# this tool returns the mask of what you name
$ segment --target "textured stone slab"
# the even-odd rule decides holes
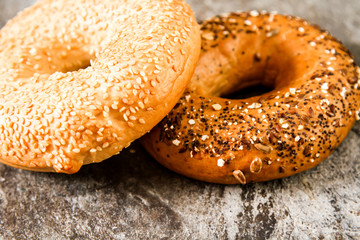
[[[243,186],[226,186],[204,183],[185,178],[169,171],[158,164],[136,143],[118,155],[102,163],[84,167],[77,175],[65,175],[46,173],[37,173],[14,169],[0,164],[0,238],[32,239],[85,239],[139,239],[284,239],[360,239],[360,123],[358,122],[338,149],[326,160],[314,169],[286,179]],[[289,1],[275,0],[188,0],[194,9],[199,20],[230,11],[256,9],[277,10],[278,12],[301,16],[328,29],[351,49],[359,62],[360,55],[360,2],[356,0],[319,0]],[[29,5],[33,1],[9,0],[0,0],[0,21],[1,25],[18,10]]]

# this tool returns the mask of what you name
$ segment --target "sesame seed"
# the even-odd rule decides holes
[[[259,103],[254,102],[256,103],[253,103],[246,108],[250,108],[249,109],[259,108],[263,105]]]
[[[72,151],[75,153],[80,153],[80,149],[76,148],[75,147]]]
[[[176,139],[172,141],[173,145],[178,146],[179,146],[181,142],[177,139]]]
[[[222,108],[223,107],[219,104],[213,104],[212,107],[215,111],[221,110]]]
[[[205,40],[210,40],[210,41],[214,39],[214,37],[213,32],[205,32],[207,33],[203,33],[201,34],[202,38],[207,39]]]
[[[123,114],[123,117],[125,121],[128,121],[128,118],[126,114]]]
[[[266,37],[269,38],[275,36],[279,34],[279,30],[277,29],[274,29],[270,30],[270,31],[266,33]]]
[[[225,163],[226,162],[222,159],[218,159],[217,162],[217,166],[219,167],[223,167]]]
[[[208,135],[203,135],[201,138],[202,141],[205,141],[210,138],[209,137]]]
[[[191,125],[194,125],[196,123],[194,119],[191,119],[187,122]]]
[[[321,89],[326,90],[328,90],[329,89],[328,84],[327,82],[325,83],[321,86]]]
[[[129,108],[131,113],[136,113],[137,112],[135,108],[133,107],[131,107]]]
[[[256,17],[259,16],[259,12],[256,10],[252,10],[251,12],[250,10],[250,14],[252,17]]]
[[[151,85],[152,87],[156,87],[157,84],[155,80],[151,80]]]
[[[244,24],[248,26],[252,25],[252,22],[250,20],[246,20],[245,19]]]
[[[347,89],[344,87],[343,87],[341,92],[340,94],[344,100],[345,98],[346,100],[346,95]]]

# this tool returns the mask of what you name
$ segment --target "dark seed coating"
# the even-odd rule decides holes
[[[191,83],[175,109],[143,140],[146,148],[160,163],[177,172],[196,179],[220,183],[239,183],[239,172],[243,183],[269,180],[288,176],[312,168],[326,158],[342,141],[359,116],[359,69],[355,64],[351,53],[337,40],[327,32],[299,18],[267,13],[244,12],[215,17],[202,23],[202,54]],[[272,86],[274,90],[261,96],[238,100],[219,98],[248,86],[260,84]]]

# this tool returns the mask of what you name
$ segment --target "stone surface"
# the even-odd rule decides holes
[[[227,186],[205,183],[185,178],[169,171],[158,164],[144,151],[140,144],[136,142],[120,154],[102,163],[83,167],[81,171],[74,175],[67,175],[48,173],[37,173],[14,169],[0,164],[0,239],[110,239],[291,239],[360,239],[360,123],[358,122],[338,149],[319,166],[309,171],[288,178],[265,183],[260,183],[243,186]],[[291,1],[277,0],[189,0],[199,20],[229,11],[257,9],[275,10],[279,12],[301,16],[328,29],[351,49],[359,62],[360,56],[360,2],[356,0],[318,0]],[[33,1],[9,0],[0,0],[0,26],[22,8],[31,4]]]

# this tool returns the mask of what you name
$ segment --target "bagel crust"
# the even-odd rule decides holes
[[[314,167],[332,153],[345,137],[359,116],[359,69],[355,64],[350,52],[327,32],[299,18],[262,12],[252,11],[216,17],[202,23],[201,27],[202,41],[202,49],[199,62],[186,93],[162,122],[143,138],[143,144],[154,158],[168,168],[191,178],[210,182],[227,184],[246,183],[270,180],[289,176]],[[246,99],[228,99],[220,98],[243,88],[260,84],[274,88],[272,92]]]
[[[99,162],[115,154],[151,129],[167,114],[180,98],[193,73],[200,51],[200,35],[198,25],[190,7],[182,0],[43,0],[20,13],[15,18],[8,22],[0,33],[0,162],[14,167],[37,171],[52,171],[68,173],[77,172],[83,164]]]

